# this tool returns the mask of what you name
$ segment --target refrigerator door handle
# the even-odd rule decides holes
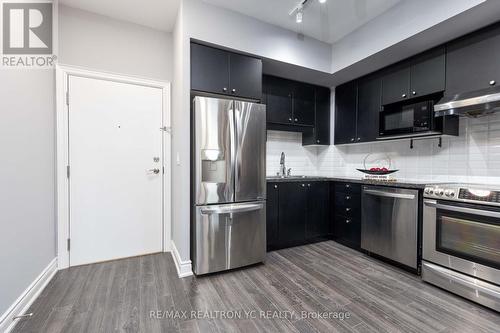
[[[201,214],[205,215],[220,214],[230,214],[237,213],[254,211],[264,209],[264,203],[260,203],[258,204],[238,204],[221,206],[207,207],[201,209]]]

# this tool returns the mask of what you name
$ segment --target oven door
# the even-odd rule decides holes
[[[484,280],[500,285],[500,209],[492,207],[426,199],[424,205],[423,250],[423,259]]]

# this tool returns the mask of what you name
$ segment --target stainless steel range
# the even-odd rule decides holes
[[[443,288],[500,312],[500,186],[496,188],[490,186],[466,184],[440,184],[426,187],[424,192],[423,225],[423,255],[422,274],[423,280]]]

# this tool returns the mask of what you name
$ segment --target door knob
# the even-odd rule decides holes
[[[160,173],[160,169],[156,168],[147,170],[148,172],[148,174],[155,173],[153,174],[158,174]]]

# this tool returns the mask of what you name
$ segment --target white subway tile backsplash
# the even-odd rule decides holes
[[[442,147],[438,147],[438,139],[431,139],[414,141],[414,149],[410,149],[409,141],[379,142],[348,146],[308,147],[302,147],[301,133],[268,131],[267,154],[267,175],[275,175],[279,168],[280,155],[283,150],[287,157],[286,166],[292,169],[292,174],[319,176],[346,176],[359,177],[363,175],[355,169],[363,167],[363,158],[370,153],[388,154],[393,162],[392,168],[401,170],[395,174],[396,178],[458,182],[472,182],[500,184],[500,113],[490,115],[476,119],[460,118],[460,137],[443,137]]]

